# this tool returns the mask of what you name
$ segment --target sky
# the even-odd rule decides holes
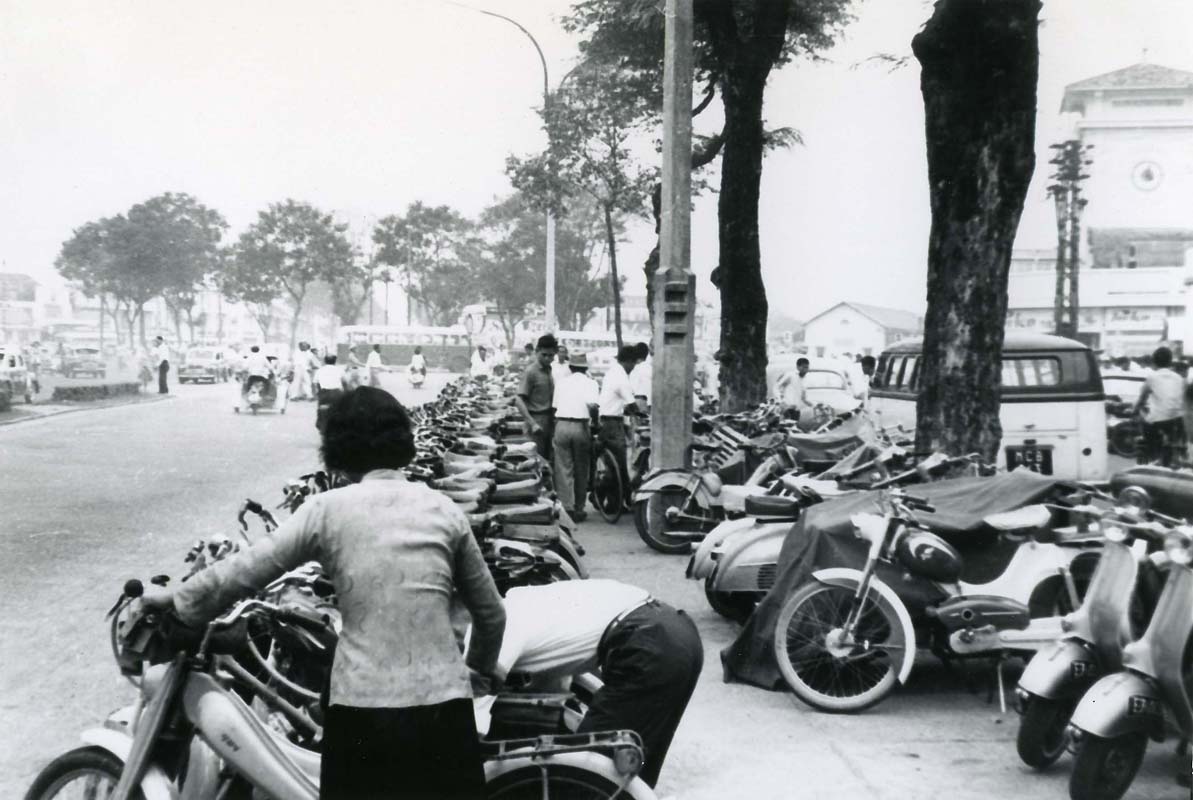
[[[185,191],[224,214],[234,237],[268,204],[292,197],[335,213],[363,244],[371,223],[418,200],[475,214],[511,190],[503,168],[508,154],[534,152],[545,140],[536,111],[541,104],[542,70],[531,42],[515,27],[447,0],[286,0],[211,0],[197,5],[147,0],[0,0],[0,270],[48,276],[61,244],[76,227],[166,191]],[[759,215],[763,268],[771,310],[803,320],[844,299],[918,311],[924,307],[926,246],[930,222],[918,64],[895,70],[863,61],[877,53],[909,54],[911,38],[932,12],[927,0],[860,0],[854,4],[857,19],[823,62],[796,61],[771,77],[764,113],[770,125],[798,128],[805,144],[767,155]],[[1045,248],[1054,243],[1055,223],[1046,192],[1047,144],[1066,137],[1059,111],[1064,85],[1144,60],[1193,72],[1193,3],[1188,0],[1043,0],[1037,153],[1042,153],[1020,228],[1018,245]],[[470,0],[467,4],[515,17],[543,47],[552,87],[576,62],[576,44],[557,22],[569,0]],[[700,298],[716,296],[707,278],[717,259],[715,194],[696,199],[692,225],[692,259]],[[632,292],[642,292],[641,264],[653,244],[653,228],[645,221],[633,224],[619,255]],[[696,126],[707,133],[716,123],[715,106]]]

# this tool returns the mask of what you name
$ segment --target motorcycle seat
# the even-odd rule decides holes
[[[796,498],[768,495],[748,496],[744,502],[744,511],[748,516],[772,519],[797,519],[800,512],[800,503]]]
[[[802,475],[784,475],[780,479],[784,486],[792,491],[801,492],[807,489],[822,497],[838,496],[849,493],[841,488],[838,482],[834,480],[821,480]]]
[[[755,485],[750,486],[742,485],[724,485],[721,491],[722,505],[727,512],[744,513],[746,501],[752,497],[768,493],[768,488]]]
[[[1050,523],[1051,513],[1047,507],[1043,505],[1036,504],[1005,512],[995,513],[984,518],[985,524],[997,530],[1006,532],[1027,531],[1045,527]]]

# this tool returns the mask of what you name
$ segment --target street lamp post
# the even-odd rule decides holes
[[[545,323],[547,331],[554,331],[556,326],[555,307],[555,217],[549,208],[546,213],[546,256],[545,271],[546,275],[545,298]],[[543,102],[544,114],[547,110],[550,102],[548,68],[543,51],[534,36],[522,25],[512,18],[490,11],[464,6],[460,6],[505,21],[513,25],[531,41],[539,57],[543,73]]]

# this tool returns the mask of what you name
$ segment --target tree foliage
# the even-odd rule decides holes
[[[732,411],[762,400],[765,394],[767,303],[761,276],[761,256],[758,244],[758,205],[763,151],[786,138],[768,134],[763,123],[763,96],[770,71],[797,58],[812,57],[830,47],[850,20],[849,0],[696,0],[694,7],[694,83],[704,91],[704,99],[694,105],[698,111],[719,94],[724,109],[724,128],[711,137],[694,157],[694,163],[711,152],[721,154],[721,182],[718,209],[719,263],[713,277],[722,297],[720,364],[721,406]],[[620,69],[626,86],[640,93],[653,114],[661,113],[664,19],[661,5],[651,0],[580,0],[565,21],[565,27],[581,36],[581,55],[589,63]]]
[[[404,215],[392,215],[379,220],[373,232],[373,241],[376,246],[376,263],[395,270],[406,293],[428,311],[438,325],[455,324],[463,307],[475,291],[474,278],[480,243],[476,237],[474,224],[458,212],[447,206],[430,207],[417,200],[410,205]]]
[[[289,337],[290,347],[294,348],[299,320],[312,285],[319,280],[331,283],[348,279],[357,274],[359,267],[354,261],[352,248],[345,234],[348,225],[336,222],[332,216],[305,203],[287,200],[258,213],[258,220],[239,236],[222,288],[229,297],[249,304],[264,332],[268,334],[268,324],[262,321],[272,319],[274,300],[286,299],[292,310]]]

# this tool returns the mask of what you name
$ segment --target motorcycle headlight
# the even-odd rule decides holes
[[[1107,525],[1102,532],[1105,539],[1110,542],[1121,543],[1125,542],[1128,537],[1126,530],[1118,526],[1112,525]]]
[[[641,769],[642,763],[642,756],[641,752],[637,747],[629,746],[615,748],[613,755],[614,766],[619,775],[626,776],[635,775]]]

